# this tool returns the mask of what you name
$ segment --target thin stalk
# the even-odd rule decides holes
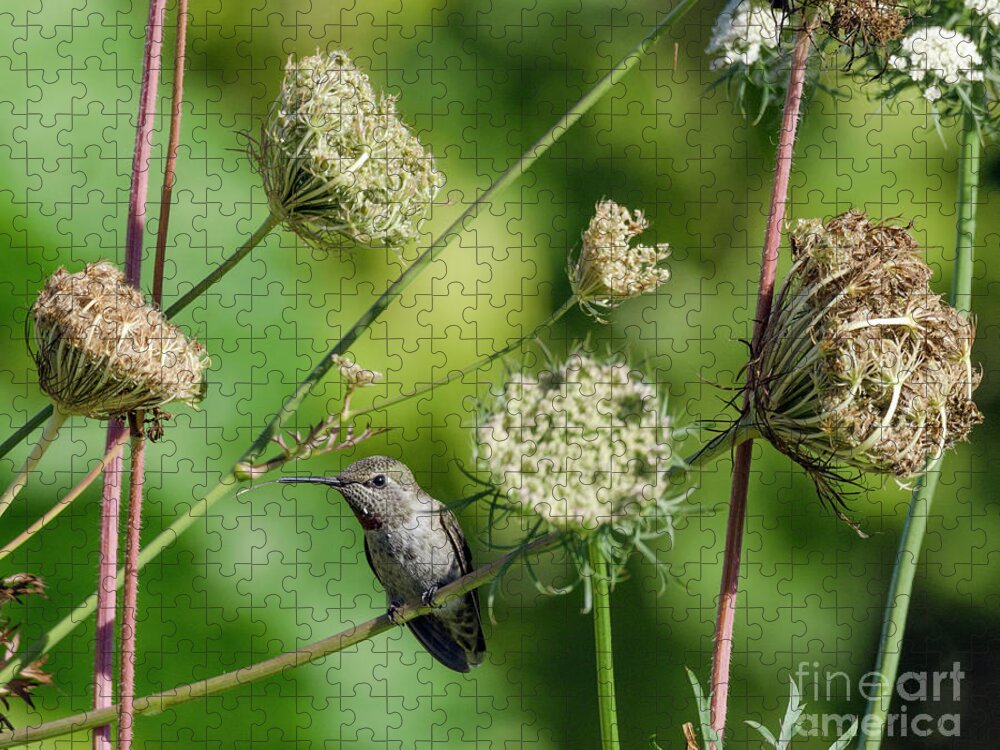
[[[566,130],[579,120],[621,77],[635,66],[666,28],[684,16],[694,5],[696,0],[681,0],[648,35],[601,79],[544,135],[501,175],[497,182],[480,196],[432,245],[423,257],[436,248],[435,253],[450,242],[451,236],[464,228],[465,221],[472,218],[480,206],[514,181],[550,148]],[[209,492],[142,549],[139,559],[139,569],[155,558],[184,532],[207,514],[239,482],[236,472],[245,459],[240,459]],[[0,669],[0,685],[25,665],[49,651],[66,637],[98,607],[97,594],[92,594],[47,633]],[[307,393],[319,380],[314,371],[266,428],[248,452],[248,456],[256,457],[265,448],[280,423],[293,413]],[[400,278],[355,325],[333,352],[342,351],[360,335],[388,305],[399,290]],[[189,294],[166,312],[168,317],[174,314],[179,306],[185,306],[198,296]],[[266,233],[263,228],[254,234],[261,240]],[[330,369],[322,363],[317,368]],[[412,280],[412,275],[403,284]]]
[[[591,585],[593,592],[593,610],[597,672],[598,701],[602,743],[602,750],[618,750],[620,746],[618,726],[611,627],[610,583],[608,575],[608,563],[603,557],[596,542],[592,542],[588,548],[591,573]]]
[[[405,394],[401,394],[384,402],[366,407],[351,413],[347,416],[354,417],[389,408],[431,391],[445,386],[458,379],[489,365],[498,359],[511,352],[526,341],[535,337],[548,327],[552,326],[578,304],[578,298],[572,294],[568,300],[544,320],[535,326],[529,334],[515,340],[506,346],[490,354],[483,357],[460,370],[451,372],[444,378],[425,385]]]
[[[763,248],[754,330],[750,351],[751,363],[757,355],[767,326],[773,298],[782,224],[784,220],[792,161],[808,57],[812,43],[814,20],[810,18],[798,33],[794,49],[777,150],[774,180]],[[733,474],[712,664],[711,724],[718,737],[723,738],[727,715],[733,633],[739,583],[741,557],[752,454],[752,440],[747,440],[736,448],[733,465]],[[753,376],[752,366],[748,371],[744,402],[744,413],[748,408]]]
[[[255,682],[316,661],[398,627],[387,615],[381,615],[318,642],[244,668],[136,699],[134,706],[134,715],[155,715],[182,704]],[[548,534],[456,580],[439,590],[430,605],[416,599],[396,610],[396,623],[403,623],[425,614],[485,584],[494,578],[517,557],[523,554],[539,554],[556,546],[561,539],[555,534]],[[23,728],[0,734],[0,748],[13,747],[73,733],[116,720],[118,706],[85,712],[31,728]]]
[[[914,581],[943,458],[939,455],[929,462],[912,495],[896,555],[884,613],[875,672],[880,677],[875,691],[868,702],[857,745],[858,750],[880,750],[897,678]],[[956,251],[951,299],[952,306],[967,313],[971,310],[974,251],[981,144],[974,118],[968,114],[964,117],[961,135]]]
[[[281,221],[270,212],[259,227],[239,248],[167,309],[164,314],[168,319],[172,318],[196,300],[234,268],[258,245],[263,241],[266,237]]]
[[[37,533],[57,517],[75,501],[104,470],[111,461],[119,457],[127,439],[127,435],[124,431],[117,442],[107,450],[105,454],[84,478],[50,509],[13,540],[0,548],[0,562],[7,557],[31,539]]]
[[[149,164],[154,126],[161,59],[163,28],[166,0],[150,0],[145,33],[145,42],[131,177],[130,193],[126,232],[124,273],[127,281],[140,289],[142,259],[149,177]],[[94,708],[110,706],[113,701],[114,624],[116,601],[118,516],[120,511],[121,475],[121,457],[111,462],[105,471],[102,501],[102,516],[98,580],[99,590],[103,595],[103,617],[95,636]],[[106,725],[95,729],[92,736],[93,750],[111,750],[110,727]],[[108,424],[107,443],[108,449],[118,440],[124,427],[117,419]]]
[[[0,458],[5,456],[25,439],[48,419],[53,415],[54,409],[53,405],[49,403],[29,419],[0,445]]]
[[[98,590],[91,598],[97,611],[97,621],[95,633],[93,686],[94,694],[94,708],[98,710],[112,705],[114,701],[113,684],[116,601],[117,597],[117,569],[122,459],[119,452],[105,465],[100,518],[98,572]],[[109,451],[114,444],[127,439],[127,431],[119,420],[112,420],[109,424],[106,446]],[[111,749],[110,725],[96,727],[93,734],[93,747]],[[18,668],[11,673],[17,674]]]
[[[134,725],[137,597],[138,593],[138,561],[140,549],[141,514],[144,480],[145,437],[143,431],[143,416],[141,411],[130,415],[131,454],[130,483],[126,533],[126,548],[121,629],[118,728],[118,750],[130,750],[133,741]]]
[[[171,103],[171,115],[166,160],[161,190],[160,209],[155,256],[152,295],[155,304],[160,305],[162,301],[164,268],[166,257],[166,246],[173,191],[176,179],[176,166],[183,106],[183,91],[186,57],[187,12],[188,0],[178,0],[175,31],[175,41]]]
[[[32,449],[18,473],[0,497],[0,517],[4,514],[26,484],[31,473],[37,466],[43,456],[56,438],[62,426],[69,415],[59,410],[54,410],[39,440]]]

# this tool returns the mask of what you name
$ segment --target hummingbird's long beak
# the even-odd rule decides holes
[[[276,480],[279,483],[306,483],[319,484],[335,488],[343,488],[347,483],[336,477],[312,476],[304,477],[281,477]]]

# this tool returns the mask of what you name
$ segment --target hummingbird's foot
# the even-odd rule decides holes
[[[444,605],[437,605],[434,601],[439,590],[439,587],[435,585],[426,590],[421,596],[421,600],[424,605],[432,607],[439,608]]]
[[[404,626],[406,623],[400,616],[401,605],[394,603],[389,605],[387,612],[387,618],[394,624],[400,627]]]

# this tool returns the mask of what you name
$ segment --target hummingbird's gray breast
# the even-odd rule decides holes
[[[395,524],[385,524],[380,528],[366,531],[370,561],[377,576],[384,586],[390,603],[400,603],[418,598],[429,589],[442,586],[462,575],[461,565],[441,520],[440,513],[431,508],[421,508]]]

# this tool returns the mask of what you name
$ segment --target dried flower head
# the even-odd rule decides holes
[[[764,339],[751,376],[753,416],[762,432],[777,447],[809,470],[826,496],[837,496],[830,483],[843,477],[836,472],[843,467],[907,478],[920,473],[929,457],[937,456],[965,436],[982,418],[971,397],[980,377],[971,366],[970,354],[974,338],[974,324],[929,289],[931,271],[907,228],[871,223],[862,212],[848,212],[824,224],[818,220],[798,222],[791,232],[794,263],[775,300]]]
[[[627,300],[652,291],[670,278],[670,271],[658,265],[669,256],[669,244],[659,244],[652,246],[630,244],[632,240],[648,228],[648,221],[639,209],[633,212],[609,199],[596,204],[595,214],[583,236],[582,248],[575,262],[571,259],[568,271],[573,290],[583,307],[600,321],[602,311],[610,310]]]
[[[716,56],[711,65],[712,70],[738,65],[751,66],[761,58],[761,51],[778,47],[781,28],[782,12],[759,0],[731,0],[722,11],[716,21],[705,53]]]
[[[13,601],[20,603],[24,597],[35,595],[44,595],[45,585],[43,579],[36,575],[27,573],[18,573],[6,577],[0,581],[0,605]]]
[[[288,61],[280,94],[263,126],[260,141],[252,147],[252,155],[263,181],[271,210],[291,230],[316,247],[329,247],[340,236],[362,245],[400,246],[418,237],[420,228],[443,181],[431,155],[396,114],[394,97],[375,93],[366,74],[358,69],[345,52],[337,51]]]
[[[146,304],[141,292],[128,283],[117,267],[107,261],[90,264],[82,271],[72,274],[61,268],[48,279],[33,307],[35,359],[40,385],[62,412],[102,419],[118,417],[137,410],[150,410],[177,401],[193,405],[202,398],[204,390],[203,375],[209,361],[200,343],[187,339],[178,327],[167,322],[160,310]]]
[[[496,490],[496,503],[539,529],[562,531],[569,546],[597,538],[607,559],[619,564],[644,539],[669,532],[678,500],[667,495],[670,485],[666,474],[672,464],[671,429],[656,390],[625,364],[601,361],[577,352],[563,364],[535,375],[523,371],[511,377],[479,429],[479,456]],[[586,552],[578,557],[584,568]]]
[[[834,0],[825,4],[829,5],[829,20],[823,25],[833,37],[854,50],[855,55],[861,55],[871,50],[878,51],[893,40],[898,39],[903,35],[907,20],[900,3],[889,0]]]
[[[901,42],[899,53],[890,57],[889,62],[892,67],[910,77],[912,81],[923,88],[923,96],[933,103],[942,97],[942,86],[953,86],[961,83],[982,81],[984,77],[982,57],[973,40],[958,31],[940,26],[930,26],[912,31]]]
[[[0,700],[5,710],[10,708],[10,698],[22,699],[29,707],[34,707],[31,695],[34,689],[42,685],[52,685],[52,677],[42,669],[45,661],[45,656],[20,668],[8,682],[0,685]],[[0,605],[14,601],[20,603],[22,597],[44,594],[45,584],[41,578],[32,574],[22,573],[6,577],[0,584]],[[17,656],[19,649],[19,637],[17,625],[12,624],[7,616],[3,614],[0,618],[0,669],[4,668]],[[4,712],[0,712],[0,729],[14,730],[14,727]]]
[[[365,369],[356,363],[347,358],[340,355],[334,355],[333,360],[335,365],[338,369],[342,378],[351,389],[368,386],[380,382],[383,376],[380,372]]]

